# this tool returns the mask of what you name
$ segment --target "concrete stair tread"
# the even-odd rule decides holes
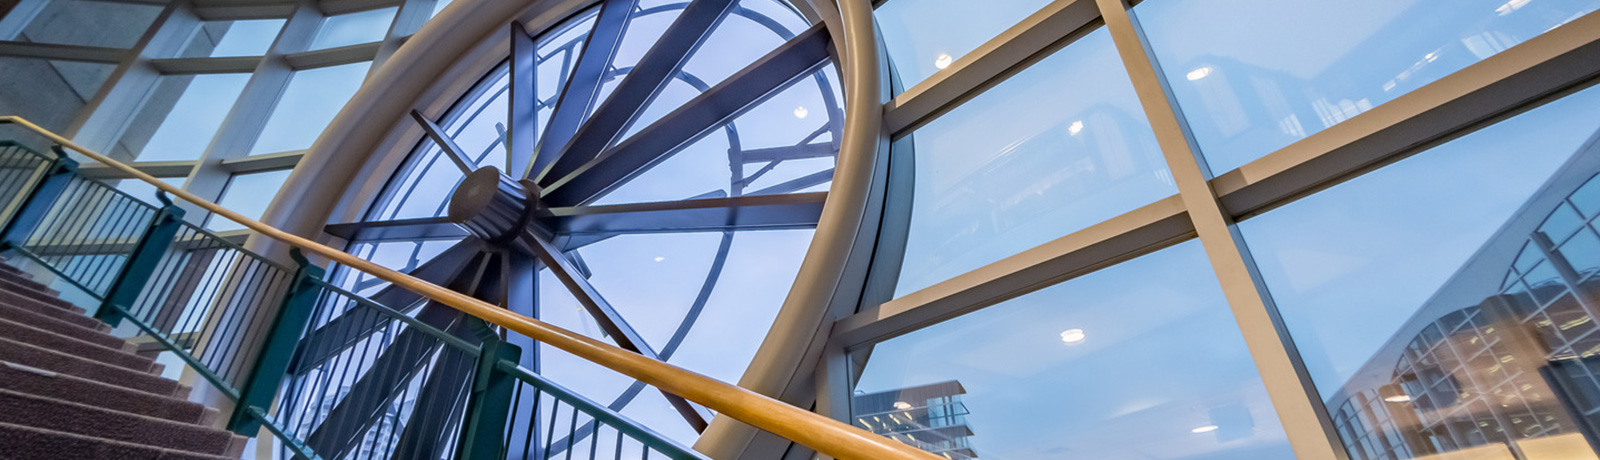
[[[223,456],[189,452],[52,430],[5,423],[0,423],[0,459],[59,460],[102,459],[135,460],[237,460],[238,456]]]
[[[13,278],[0,276],[0,289],[18,293],[40,301],[80,313],[85,311],[81,308],[61,298],[59,292],[36,283],[24,284]]]
[[[0,390],[0,422],[26,425],[33,427],[184,451],[216,455],[226,454],[233,443],[234,434],[226,431],[135,414],[109,410],[89,405],[4,390]]]
[[[102,330],[102,324],[94,318],[67,310],[59,306],[44,303],[20,295],[10,291],[0,290],[0,303],[9,307],[28,311],[93,330]]]
[[[159,395],[140,391],[6,361],[0,361],[0,388],[30,394],[55,398],[123,412],[134,413],[180,422],[196,423],[205,422],[209,412],[216,411],[199,404],[183,399],[186,395]]]
[[[0,337],[74,355],[80,357],[133,370],[146,371],[151,370],[155,364],[153,359],[133,353],[121,348],[112,348],[34,327],[0,318]]]
[[[121,348],[125,347],[126,340],[115,337],[104,331],[90,328],[49,316],[37,313],[24,309],[0,303],[0,317],[15,322],[108,347]]]
[[[50,371],[72,375],[100,382],[161,395],[172,395],[177,389],[178,383],[148,372],[142,372],[90,360],[16,341],[0,338],[0,359]]]

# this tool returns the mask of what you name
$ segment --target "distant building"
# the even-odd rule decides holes
[[[965,416],[969,413],[959,397],[966,392],[957,380],[874,393],[856,395],[853,399],[854,423],[870,431],[954,460],[975,459],[977,455],[968,441],[975,434],[967,424]]]
[[[1592,138],[1490,238],[1338,392],[1323,397],[1353,460],[1431,458],[1454,452],[1474,459],[1559,460],[1594,459],[1600,444],[1600,340],[1600,232],[1600,148]]]

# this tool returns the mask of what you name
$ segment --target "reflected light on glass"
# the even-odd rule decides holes
[[[942,53],[936,57],[934,64],[937,69],[945,69],[953,62],[953,58],[950,54],[946,53]]]
[[[898,401],[892,404],[896,409],[901,410],[908,410],[912,408],[912,405],[904,401]]]
[[[1060,335],[1061,340],[1068,345],[1074,345],[1082,342],[1086,339],[1086,335],[1083,329],[1078,328],[1074,328],[1063,331]]]
[[[1211,74],[1212,68],[1208,66],[1205,66],[1194,69],[1186,74],[1186,78],[1190,81],[1196,81],[1204,78]]]
[[[1401,394],[1403,395],[1397,395],[1386,397],[1385,396],[1384,401],[1388,402],[1397,403],[1402,403],[1409,402],[1413,399],[1408,395]]]
[[[652,259],[656,262],[661,262],[665,260],[665,257],[659,257],[659,256]]]
[[[1191,430],[1192,433],[1206,433],[1210,432],[1215,431],[1220,428],[1216,425],[1206,425],[1204,426],[1196,427]]]
[[[1068,126],[1068,130],[1069,134],[1075,136],[1079,134],[1083,130],[1084,126],[1083,121],[1075,121]]]
[[[803,106],[798,106],[794,111],[794,116],[799,119],[804,119],[809,115],[809,111]]]

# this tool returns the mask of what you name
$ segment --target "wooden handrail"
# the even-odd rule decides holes
[[[161,181],[143,172],[86,148],[17,116],[0,116],[0,124],[12,123],[41,135],[54,142],[154,186],[158,189],[246,227],[258,233],[363,272],[489,322],[517,332],[704,406],[724,415],[806,446],[822,454],[841,459],[880,460],[939,460],[943,458],[902,443],[782,402],[772,398],[545,323],[391,269],[249,218]]]

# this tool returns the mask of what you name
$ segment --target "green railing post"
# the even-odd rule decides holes
[[[53,148],[56,153],[56,158],[39,182],[26,192],[27,197],[20,209],[6,222],[0,232],[0,245],[6,249],[23,246],[24,241],[42,222],[77,172],[78,163],[67,156],[58,145]]]
[[[261,427],[261,421],[250,413],[251,407],[268,414],[289,366],[300,339],[308,325],[322,290],[318,282],[325,274],[325,270],[310,263],[297,248],[291,251],[291,255],[298,264],[294,279],[269,329],[270,333],[259,347],[259,351],[245,380],[240,389],[240,397],[230,417],[227,428],[238,435],[255,436]]]
[[[156,213],[147,229],[136,243],[95,314],[95,318],[114,326],[119,324],[125,312],[135,304],[150,278],[154,275],[158,265],[172,244],[183,223],[184,209],[173,204],[165,192],[157,192],[157,198],[164,204]]]
[[[514,377],[498,370],[498,362],[504,360],[517,363],[522,352],[519,346],[503,341],[490,327],[483,326],[479,335],[483,338],[472,390],[467,409],[467,417],[463,425],[456,460],[500,460],[505,441],[505,428],[510,415],[512,400],[517,381]]]

